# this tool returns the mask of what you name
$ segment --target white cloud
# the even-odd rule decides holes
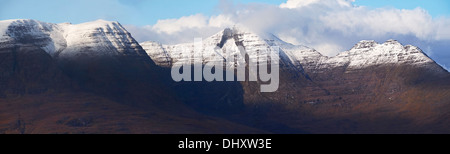
[[[325,16],[321,16],[320,19],[329,29],[340,31],[348,35],[365,35],[374,37],[383,36],[390,34],[401,34],[403,35],[412,34],[421,39],[432,39],[435,34],[434,31],[436,27],[431,16],[424,10],[420,8],[417,8],[413,10],[384,9],[369,10],[365,8],[362,7],[358,8],[351,8],[348,10],[339,11]]]
[[[450,40],[450,19],[446,18],[439,18],[435,23],[435,30],[434,39],[437,40]]]
[[[291,9],[304,7],[310,5],[320,3],[324,4],[323,2],[325,1],[325,3],[333,4],[333,5],[337,4],[340,6],[352,6],[352,2],[354,2],[354,0],[291,0],[287,0],[287,2],[280,5],[281,8],[287,8]]]
[[[166,44],[173,44],[191,42],[196,38],[200,37],[204,38],[212,35],[227,27],[232,27],[234,23],[231,18],[227,15],[220,15],[208,17],[201,14],[197,14],[195,15],[187,16],[176,19],[170,19],[160,20],[154,25],[149,25],[140,27],[131,25],[125,25],[128,31],[132,33],[134,38],[140,42],[149,41],[155,41]]]
[[[130,31],[134,38],[140,42],[149,41],[155,41],[166,44],[176,44],[181,43],[192,42],[196,38],[200,37],[204,38],[212,35],[227,27],[230,27],[234,25],[232,21],[229,16],[224,15],[220,15],[209,17],[207,17],[201,14],[197,14],[195,15],[187,16],[176,19],[170,19],[160,20],[154,25],[143,26],[141,27],[130,25],[125,25],[128,31]]]
[[[289,9],[296,8],[306,6],[317,2],[320,0],[289,0],[285,3],[283,3],[279,6],[282,8],[291,8]]]
[[[220,15],[216,16],[212,16],[209,20],[209,26],[212,27],[229,27],[235,24],[232,20],[230,16],[224,15]]]
[[[336,44],[328,43],[323,43],[319,44],[316,44],[315,47],[316,50],[321,51],[321,54],[331,56],[337,55],[339,53],[344,50],[342,47],[342,46]]]
[[[154,25],[151,27],[157,32],[171,34],[182,31],[182,30],[186,29],[199,28],[203,28],[208,25],[207,23],[208,17],[205,16],[201,14],[198,14],[194,15],[182,17],[178,19],[172,19],[160,20]]]
[[[290,40],[289,42],[305,44],[307,45],[322,44],[326,41],[333,41],[330,43],[344,45],[341,38],[368,39],[383,39],[386,37],[396,37],[400,35],[411,35],[422,40],[435,40],[450,39],[450,19],[446,18],[433,19],[426,10],[419,8],[410,10],[390,8],[385,8],[371,9],[364,7],[351,5],[354,0],[289,0],[279,6],[250,4],[236,6],[232,10],[227,2],[223,7],[225,13],[210,17],[200,14],[182,17],[177,19],[171,19],[159,20],[155,25],[144,27],[148,30],[151,30],[162,35],[176,35],[176,33],[184,33],[191,30],[200,29],[223,28],[233,26],[234,24],[246,26],[256,31],[270,32]],[[354,39],[349,41],[354,43]]]

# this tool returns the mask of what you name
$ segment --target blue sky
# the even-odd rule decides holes
[[[99,18],[118,21],[124,24],[130,24],[139,26],[155,24],[159,19],[177,18],[200,13],[208,16],[220,13],[218,6],[221,0],[0,0],[0,20],[11,19],[34,19],[56,23],[66,22],[79,23],[95,20]],[[385,7],[393,7],[401,9],[412,9],[418,7],[426,9],[433,17],[450,16],[450,1],[446,0],[356,0],[355,5],[366,6],[374,8]],[[287,0],[231,0],[235,3],[261,3],[279,5]]]
[[[374,8],[385,7],[394,7],[400,9],[413,9],[417,7],[420,7],[428,11],[433,17],[448,16],[450,15],[450,1],[448,0],[357,0],[353,3],[356,5],[366,6]]]
[[[118,21],[124,24],[130,24],[139,26],[146,25],[150,25],[155,23],[160,19],[177,18],[200,13],[206,15],[211,15],[220,13],[217,8],[217,6],[220,2],[220,0],[0,0],[0,20],[13,19],[34,19],[47,22],[58,23],[66,22],[79,23],[95,20],[101,18],[107,20],[111,20]],[[284,0],[231,0],[235,3],[252,3],[281,4]]]

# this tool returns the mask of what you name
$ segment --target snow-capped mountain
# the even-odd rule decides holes
[[[45,23],[33,20],[8,20],[4,21],[0,21],[0,58],[1,56],[0,71],[0,97],[10,95],[36,93],[41,93],[53,89],[61,90],[65,87],[69,87],[71,82],[63,73],[57,65],[54,59],[49,55],[53,54],[65,46],[65,41],[62,37],[60,30],[56,24]]]
[[[239,55],[241,55],[241,50],[245,50],[249,57],[250,62],[257,62],[262,60],[258,56],[269,56],[270,52],[277,50],[270,47],[276,46],[280,47],[280,63],[284,63],[285,66],[294,66],[295,63],[298,63],[307,57],[312,56],[321,57],[320,53],[310,48],[303,46],[296,46],[285,42],[272,35],[259,35],[241,27],[234,27],[232,28],[228,28],[214,35],[203,40],[201,45],[202,47],[203,57],[201,61],[204,64],[211,61],[223,59],[226,61],[231,61],[229,58]],[[149,41],[151,42],[142,42],[141,44],[151,58],[158,64],[162,66],[168,66],[178,61],[185,61],[186,52],[189,55],[194,55],[194,51],[195,43],[190,43],[174,45],[162,45],[158,43]],[[241,59],[233,61],[235,62],[226,63],[227,66],[243,65],[245,57],[241,56],[237,56]],[[195,57],[191,56],[191,62],[194,62]]]
[[[84,23],[76,25],[63,24],[61,27],[64,27],[64,35],[66,39],[67,43],[67,48],[59,54],[60,57],[70,57],[80,55],[101,56],[108,55],[106,56],[123,55],[129,56],[138,55],[145,55],[138,43],[132,38],[130,33],[123,27],[117,22],[113,22],[101,20],[98,20],[93,22]],[[84,53],[83,47],[95,52]]]
[[[34,20],[22,19],[0,21],[0,51],[2,59],[0,74],[5,74],[0,80],[0,85],[11,85],[6,90],[13,89],[13,93],[28,93],[37,91],[42,92],[48,91],[54,87],[61,87],[65,89],[80,88],[88,92],[104,95],[115,99],[126,100],[130,103],[153,102],[154,98],[170,99],[170,97],[165,98],[165,91],[160,94],[152,90],[164,91],[166,86],[162,86],[162,80],[169,77],[162,77],[158,68],[139,44],[123,26],[116,22],[100,20],[78,24],[63,23],[59,24],[47,23]],[[0,96],[3,91],[0,87]],[[65,80],[59,82],[60,78]]]
[[[373,41],[368,41],[364,40],[361,41],[348,51],[343,52],[334,57],[328,58],[323,58],[320,63],[317,67],[310,69],[323,69],[346,66],[347,70],[351,70],[360,69],[372,66],[383,65],[401,65],[403,64],[420,67],[429,67],[438,71],[443,68],[438,68],[434,66],[435,62],[425,54],[422,50],[415,46],[409,45],[404,46],[395,40],[389,40],[382,44],[378,44],[377,42]]]
[[[63,50],[66,46],[66,42],[64,38],[63,30],[56,24],[47,23],[34,20],[7,20],[3,21],[0,21],[0,48],[10,48],[15,46],[28,45],[32,45],[37,46],[45,50],[48,54],[53,55],[59,51]]]
[[[0,43],[3,48],[15,45],[25,44],[38,46],[44,50],[53,57],[58,58],[75,58],[81,56],[84,58],[90,57],[109,56],[123,55],[130,56],[144,56],[146,54],[139,45],[123,27],[117,22],[113,22],[101,20],[74,25],[69,23],[55,24],[42,22],[34,20],[22,19],[17,20],[12,20],[0,21]]]

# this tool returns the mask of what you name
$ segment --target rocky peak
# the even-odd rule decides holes
[[[69,23],[55,24],[26,19],[17,19],[15,20],[10,20],[0,21],[0,47],[10,47],[13,45],[30,45],[37,46],[43,49],[53,57],[64,58],[69,58],[81,56],[86,57],[96,57],[106,55],[112,56],[117,55],[146,56],[145,52],[120,23],[116,22],[101,20],[73,25]]]
[[[52,55],[56,52],[61,50],[65,48],[66,44],[65,40],[62,33],[64,31],[56,24],[41,22],[36,20],[24,19],[18,19],[14,20],[0,21],[0,48],[10,48],[13,46],[33,46],[41,48],[49,54]]]
[[[382,44],[378,44],[374,41],[362,41],[355,45],[351,50],[343,52],[334,57],[321,61],[321,68],[326,68],[331,69],[331,68],[347,66],[349,70],[365,68],[370,66],[383,65],[397,65],[404,64],[421,67],[425,66],[434,65],[438,65],[417,47],[410,45],[404,46],[395,40],[389,40]]]
[[[374,45],[378,45],[378,43],[373,40],[363,40],[361,41],[355,45],[352,49],[357,49],[370,48],[376,46]]]
[[[383,44],[388,45],[401,45],[401,43],[396,40],[392,39],[388,40]]]
[[[132,38],[131,34],[120,24],[121,23],[102,20],[95,21],[74,25],[69,25],[61,26],[65,28],[64,35],[67,42],[67,49],[61,52],[59,56],[63,58],[67,58],[81,56],[94,57],[106,55],[112,56],[117,55],[145,55],[145,53],[136,41]]]

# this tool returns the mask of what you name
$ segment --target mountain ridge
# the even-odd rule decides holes
[[[141,46],[145,48],[146,53],[153,61],[157,61],[165,66],[169,66],[180,58],[171,54],[175,47],[183,46],[193,50],[193,43],[188,43],[173,45],[165,45],[155,42],[150,41],[139,43],[117,22],[98,20],[74,25],[69,23],[53,24],[30,19],[13,19],[0,21],[0,44],[7,45],[6,42],[14,40],[18,44],[34,34],[36,38],[40,38],[45,41],[38,45],[53,57],[64,58],[72,57],[78,54],[84,54],[84,56],[95,56],[95,54],[117,55],[118,54],[134,54],[142,57],[144,53],[134,49]],[[268,33],[263,37],[244,28],[238,27],[232,28],[227,28],[204,40],[204,47],[215,46],[222,48],[238,46],[235,38],[225,37],[227,33],[239,35],[242,40],[247,40],[246,45],[257,48],[265,48],[267,46],[280,46],[283,55],[298,67],[305,67],[305,69],[318,69],[338,67],[348,64],[350,68],[355,69],[381,64],[403,63],[403,60],[415,60],[411,64],[426,63],[437,63],[416,46],[408,45],[404,46],[397,41],[392,39],[380,44],[372,40],[362,40],[349,50],[342,52],[335,56],[330,57],[324,56],[314,49],[300,45],[294,45],[283,41],[274,35]],[[96,43],[89,48],[98,47],[95,52],[87,53],[77,53],[79,44],[85,44]],[[27,33],[20,34],[12,32],[15,27],[19,29],[24,28],[29,28]],[[385,52],[387,48],[393,48],[401,53]],[[225,47],[227,40],[235,41],[234,45],[229,44]],[[105,38],[95,38],[95,35],[103,35],[108,36]],[[385,51],[378,53],[372,53],[380,51],[373,48],[377,47]],[[116,48],[114,52],[109,51],[111,47]],[[372,56],[378,56],[378,59],[370,59]],[[383,58],[382,54],[390,58],[379,59]],[[370,56],[365,56],[362,54],[373,54]],[[86,35],[93,35],[93,39]],[[129,46],[126,48],[121,48],[121,46]],[[222,37],[227,38],[224,41]]]
[[[261,44],[266,44],[266,46],[279,46],[281,51],[280,55],[283,56],[299,68],[303,68],[312,71],[321,71],[321,69],[331,69],[347,65],[349,70],[360,69],[376,65],[381,65],[409,63],[409,64],[417,66],[423,66],[427,65],[437,71],[448,71],[438,64],[419,48],[412,45],[403,45],[397,41],[392,39],[380,44],[372,40],[363,40],[354,45],[350,50],[344,51],[335,56],[330,57],[324,56],[319,52],[312,48],[301,45],[294,45],[283,41],[274,35],[268,34],[262,37],[259,35],[250,31],[243,31],[239,28],[234,27],[232,28],[227,28],[205,39],[209,43],[204,43],[204,46],[215,46],[221,48],[228,47],[225,46],[227,41],[223,41],[223,38],[227,38],[227,40],[234,39],[226,35],[236,34],[243,36],[247,35],[249,37],[243,39],[250,40],[247,45],[256,47]],[[151,41],[150,41],[140,43],[152,59],[157,59],[158,63],[164,64],[165,67],[170,66],[170,62],[177,61],[178,57],[170,55],[175,47],[187,45],[194,46],[190,43],[184,43],[176,45],[166,45]],[[162,56],[157,52],[154,51],[164,51]],[[250,43],[261,41],[260,43],[252,44]],[[153,44],[159,44],[156,46]]]
[[[99,20],[78,24],[63,23],[59,24],[48,23],[30,19],[17,19],[15,20],[7,20],[0,23],[2,25],[0,31],[2,43],[9,40],[15,40],[17,44],[26,39],[26,37],[40,37],[45,38],[45,45],[39,46],[48,52],[52,57],[61,58],[72,58],[80,54],[90,57],[105,55],[111,56],[121,54],[131,54],[146,55],[137,51],[132,52],[133,48],[139,47],[138,43],[134,40],[129,32],[125,30],[125,28],[117,22],[103,20]],[[87,47],[92,48],[99,48],[89,53],[82,53],[80,47]]]

